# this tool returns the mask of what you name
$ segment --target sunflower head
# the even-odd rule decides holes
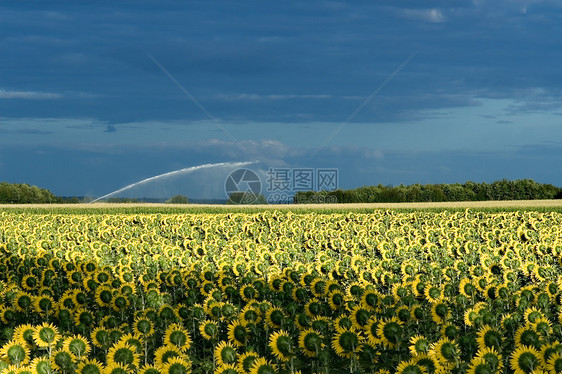
[[[71,353],[63,349],[61,349],[52,353],[51,360],[53,367],[59,371],[64,372],[71,372],[74,368],[76,357]]]
[[[18,366],[25,365],[29,362],[30,356],[30,350],[26,342],[19,341],[15,341],[13,340],[6,343],[0,350],[0,356],[6,363],[10,365],[14,365]]]
[[[363,339],[361,335],[357,332],[353,330],[345,330],[336,333],[332,340],[332,346],[338,356],[346,358],[350,358],[355,357],[357,353],[361,351]]]
[[[207,340],[213,340],[217,338],[219,333],[219,328],[218,324],[214,321],[207,320],[200,324],[199,329],[200,332],[203,337]]]
[[[229,342],[231,342],[235,345],[239,347],[245,346],[247,341],[249,337],[250,331],[247,326],[242,323],[237,319],[229,324],[228,329],[228,336]]]
[[[487,325],[478,331],[478,336],[477,341],[479,349],[488,348],[493,348],[499,351],[501,350],[502,340],[502,336],[501,332]]]
[[[108,365],[121,365],[126,367],[130,369],[138,368],[140,363],[140,356],[137,352],[137,347],[128,344],[124,342],[119,342],[110,348],[107,355],[107,361]]]
[[[91,349],[90,344],[86,338],[80,335],[75,335],[69,337],[65,339],[63,345],[63,349],[71,353],[79,359],[79,360],[87,356]]]
[[[396,370],[396,374],[426,374],[427,372],[426,368],[418,363],[413,359],[407,361],[403,361],[397,366]]]
[[[512,353],[510,359],[510,363],[511,369],[518,373],[533,373],[534,369],[539,369],[541,366],[541,356],[539,352],[533,347],[524,346],[520,346]]]
[[[260,358],[255,359],[251,367],[249,373],[252,374],[275,374],[279,371],[277,371],[277,366],[269,361],[262,357],[258,357]]]
[[[381,340],[384,346],[391,348],[395,347],[400,341],[402,337],[403,332],[402,321],[395,317],[381,321],[378,325],[377,330],[377,335]]]
[[[43,325],[36,326],[34,331],[33,338],[37,346],[42,347],[54,347],[60,338],[60,335],[57,328],[53,325],[46,323],[41,324]]]
[[[215,359],[218,365],[231,364],[236,363],[238,354],[235,346],[232,344],[225,341],[221,341],[214,349]]]
[[[85,359],[79,363],[76,372],[79,374],[101,374],[105,371],[105,366],[100,362],[96,359]]]
[[[252,351],[248,351],[238,356],[238,364],[237,364],[239,369],[244,372],[249,372],[255,360],[259,358],[258,354]]]
[[[410,338],[410,345],[409,349],[413,357],[422,354],[427,354],[429,351],[430,347],[430,343],[428,339],[423,336],[419,335],[417,335]]]
[[[312,329],[308,329],[299,333],[299,347],[305,356],[312,357],[316,357],[320,350],[324,348],[323,337],[322,335]]]
[[[291,336],[286,332],[281,330],[274,333],[270,336],[269,345],[273,353],[279,360],[284,361],[288,361],[294,354],[294,345],[292,341]]]
[[[187,330],[182,326],[178,324],[171,324],[166,330],[164,338],[164,344],[171,344],[177,346],[180,350],[184,351],[190,348],[191,344],[191,339]]]
[[[191,373],[191,361],[184,357],[173,357],[166,362],[162,367],[162,374],[187,374]]]
[[[108,349],[111,344],[111,341],[110,330],[107,329],[103,327],[97,327],[92,331],[91,336],[92,341],[95,346],[100,348],[107,349]]]
[[[562,372],[562,353],[556,353],[552,355],[551,355],[547,362],[546,367],[546,368],[549,372],[550,373],[558,373]]]

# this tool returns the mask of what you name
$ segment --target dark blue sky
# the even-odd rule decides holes
[[[60,195],[102,195],[148,177],[196,165],[222,162],[259,160],[258,173],[271,168],[339,168],[339,187],[346,188],[375,184],[445,183],[527,178],[562,186],[562,42],[562,2],[543,0],[464,0],[422,1],[417,0],[272,2],[264,1],[143,1],[2,1],[0,5],[0,181],[35,184]],[[172,190],[194,197],[222,198],[226,169],[211,168],[185,175]],[[167,179],[153,185],[151,194],[173,184]]]

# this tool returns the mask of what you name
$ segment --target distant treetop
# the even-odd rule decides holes
[[[0,182],[0,204],[26,204],[55,203],[59,202],[59,198],[52,194],[49,190],[40,188],[36,186],[31,186],[27,184],[12,184],[5,182]]]

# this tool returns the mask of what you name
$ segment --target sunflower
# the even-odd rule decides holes
[[[308,329],[300,332],[298,342],[299,347],[306,357],[316,357],[321,349],[325,346],[323,342],[323,336],[312,329]]]
[[[10,365],[14,365],[18,366],[25,365],[29,362],[30,356],[30,350],[26,342],[21,341],[17,341],[11,340],[4,345],[0,350],[0,358],[4,361]]]
[[[352,330],[344,330],[344,331],[336,333],[332,340],[332,347],[338,356],[345,358],[351,358],[356,357],[357,353],[361,351],[363,339],[361,335],[357,332]]]
[[[430,373],[434,373],[438,367],[441,367],[436,359],[424,353],[425,354],[419,354],[415,356],[412,357],[412,361],[414,361],[417,365],[425,367],[426,371]]]
[[[33,298],[29,293],[20,291],[16,295],[13,303],[18,311],[25,313],[27,313],[32,306],[33,302]]]
[[[423,319],[425,317],[426,313],[423,308],[422,305],[418,304],[414,304],[416,305],[411,306],[410,312],[411,318],[417,321],[419,321]]]
[[[377,307],[380,301],[380,294],[376,290],[370,289],[366,289],[361,297],[361,304],[366,308],[371,311],[374,311]]]
[[[177,346],[181,351],[185,351],[189,349],[191,345],[191,339],[188,331],[184,327],[179,324],[170,324],[166,330],[164,337],[164,344],[171,344]]]
[[[391,317],[393,318],[382,320],[378,325],[377,330],[377,336],[381,339],[381,343],[386,347],[390,348],[394,348],[400,341],[403,333],[402,321],[395,317]]]
[[[75,335],[69,337],[65,339],[63,345],[63,349],[71,353],[76,356],[78,360],[85,358],[91,349],[90,344],[86,338],[80,335]]]
[[[173,357],[166,362],[162,367],[162,374],[187,374],[191,373],[191,362],[188,358],[184,357]]]
[[[262,357],[260,357],[255,359],[251,367],[250,366],[249,374],[276,374],[278,373],[277,368],[277,366],[269,361]]]
[[[469,278],[463,278],[459,284],[459,291],[461,295],[463,295],[468,298],[471,298],[476,295],[476,294],[478,290],[474,284],[473,284]]]
[[[158,319],[163,321],[166,325],[169,323],[178,322],[179,318],[179,317],[176,313],[175,309],[172,306],[165,304],[159,308],[158,313]]]
[[[161,372],[160,368],[155,366],[149,365],[144,365],[139,369],[138,374],[161,374]]]
[[[267,310],[265,314],[265,320],[267,324],[270,328],[275,329],[281,328],[282,323],[286,316],[282,309],[278,307],[272,307],[268,309]]]
[[[482,358],[478,358],[474,357],[470,362],[470,364],[468,367],[467,374],[491,374],[495,372],[486,360]]]
[[[207,320],[200,324],[199,329],[200,332],[204,339],[209,340],[217,339],[219,332],[219,328],[218,324],[214,321]]]
[[[539,352],[533,347],[524,346],[520,346],[512,353],[509,361],[511,369],[514,370],[514,374],[526,374],[533,373],[537,369],[542,369],[542,358]]]
[[[527,324],[527,325],[519,327],[516,331],[515,336],[515,340],[516,346],[528,346],[533,347],[539,350],[542,344],[540,335],[535,329],[532,325]]]
[[[32,274],[29,274],[24,276],[21,282],[21,286],[27,291],[33,291],[39,284],[39,280],[36,276]]]
[[[107,329],[101,326],[100,326],[96,328],[91,332],[91,339],[94,346],[104,349],[108,349],[111,344],[110,330]]]
[[[424,295],[428,302],[433,304],[438,302],[443,296],[443,290],[438,286],[434,284],[430,283],[428,283],[425,288],[424,291]]]
[[[105,368],[105,366],[100,362],[96,359],[86,359],[84,360],[78,364],[77,371],[76,369],[77,374],[100,374],[104,372]]]
[[[342,314],[334,321],[334,326],[336,330],[336,331],[340,332],[343,330],[355,329],[354,324],[352,320],[348,315]]]
[[[17,326],[14,330],[12,340],[17,341],[22,341],[27,343],[30,348],[34,343],[33,336],[34,332],[34,328],[32,325],[28,324],[24,324]]]
[[[228,338],[230,342],[239,347],[245,346],[249,337],[250,332],[246,325],[245,325],[238,320],[235,320],[229,324],[228,329]]]
[[[556,354],[561,354],[562,356],[562,345],[559,341],[554,341],[554,342],[544,345],[541,349],[541,355],[543,358],[543,363],[547,363],[551,357],[552,356]]]
[[[258,324],[262,319],[261,314],[259,309],[254,307],[250,304],[247,304],[242,310],[239,317],[241,321],[242,322],[246,324]]]
[[[344,305],[345,301],[345,296],[342,291],[338,289],[333,289],[335,290],[330,291],[328,295],[328,303],[330,307],[333,311],[337,311],[338,310]]]
[[[367,337],[368,342],[372,345],[374,346],[381,343],[382,341],[379,336],[378,333],[378,328],[381,321],[375,316],[372,316],[365,330]]]
[[[312,298],[306,303],[304,308],[305,312],[309,317],[313,318],[321,315],[323,311],[322,309],[322,305],[319,299],[315,298]]]
[[[367,325],[369,321],[371,316],[371,312],[365,307],[361,305],[357,305],[352,309],[350,314],[350,318],[353,324],[353,327],[359,330],[364,329]]]
[[[259,297],[259,292],[255,289],[253,285],[249,284],[245,284],[247,285],[242,286],[239,293],[241,298],[246,302],[249,302]]]
[[[111,364],[113,365],[109,365],[104,368],[103,374],[130,374],[130,371],[127,366],[125,366],[121,364]]]
[[[417,356],[421,354],[426,354],[429,352],[430,344],[428,339],[423,336],[419,335],[416,335],[410,338],[410,345],[409,349],[412,356]]]
[[[246,373],[250,371],[250,369],[256,359],[260,358],[258,354],[252,351],[248,351],[238,356],[237,364],[240,371],[246,372]]]
[[[155,333],[154,324],[154,323],[150,318],[146,317],[137,317],[134,322],[133,325],[133,329],[135,333],[143,338],[147,338],[151,336]]]
[[[75,356],[71,353],[63,349],[61,349],[52,353],[51,359],[51,363],[54,369],[58,371],[65,372],[72,372],[75,366]]]
[[[449,308],[443,299],[438,299],[433,302],[431,306],[431,314],[433,322],[437,324],[442,324],[449,319],[451,314]]]
[[[137,352],[137,347],[128,344],[124,342],[119,342],[110,348],[107,354],[107,360],[108,366],[119,364],[129,368],[129,369],[138,368],[140,363],[140,356]]]
[[[358,282],[353,282],[347,287],[346,292],[347,294],[351,299],[360,300],[364,291],[363,286]]]
[[[75,309],[73,318],[76,326],[80,326],[81,325],[89,327],[93,326],[95,323],[95,317],[93,313],[89,310],[82,307],[78,307],[80,308]]]
[[[214,349],[214,354],[215,360],[218,365],[232,364],[237,362],[237,352],[235,346],[225,341],[221,341]]]
[[[51,349],[51,347],[54,347],[60,338],[60,335],[57,328],[53,324],[44,323],[43,324],[35,327],[33,337],[36,345],[40,347],[45,347]]]
[[[112,309],[117,312],[124,312],[130,305],[130,301],[128,297],[124,295],[121,291],[121,293],[117,293],[112,300],[111,305]]]
[[[32,373],[45,374],[51,373],[52,371],[51,361],[48,356],[39,356],[41,357],[37,357],[30,362],[28,366],[29,369]]]
[[[432,344],[430,348],[429,355],[433,357],[442,365],[446,366],[452,363],[455,363],[458,358],[460,354],[459,346],[452,341],[447,338],[440,338],[437,342]]]
[[[550,320],[549,320],[545,317],[541,317],[534,320],[536,321],[532,323],[532,325],[537,332],[542,335],[546,337],[548,337],[550,333],[552,328]]]
[[[333,320],[330,318],[322,316],[318,316],[311,320],[311,322],[310,327],[314,330],[321,333],[326,333],[333,328]]]
[[[400,362],[400,363],[397,367],[395,373],[398,374],[426,374],[427,372],[426,367],[417,363],[415,360],[411,359],[412,360],[404,361]]]
[[[546,316],[539,310],[535,307],[532,307],[525,310],[524,317],[527,323],[535,323],[538,319],[542,318],[546,318]]]
[[[550,373],[556,374],[561,373],[562,373],[562,353],[557,352],[552,355],[551,356],[548,360],[546,364],[545,369]]]
[[[274,333],[270,336],[269,342],[269,346],[274,354],[279,360],[284,361],[288,361],[294,354],[294,346],[291,337],[287,332],[281,330]]]
[[[477,341],[479,349],[490,348],[494,348],[499,351],[501,350],[502,340],[502,336],[501,332],[493,328],[488,325],[486,325],[478,331],[477,336]]]

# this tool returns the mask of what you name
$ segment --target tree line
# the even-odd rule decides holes
[[[21,204],[32,203],[36,204],[43,203],[56,203],[60,201],[60,199],[49,191],[50,190],[40,188],[36,186],[31,186],[27,184],[13,184],[5,182],[0,182],[0,204]]]
[[[511,200],[562,199],[562,189],[550,184],[540,184],[531,179],[513,180],[502,179],[491,183],[477,183],[469,181],[463,184],[425,184],[401,185],[396,186],[388,185],[365,186],[350,190],[318,191],[312,191],[296,192],[294,199],[294,203],[376,203],[399,202],[433,202],[466,201]]]

